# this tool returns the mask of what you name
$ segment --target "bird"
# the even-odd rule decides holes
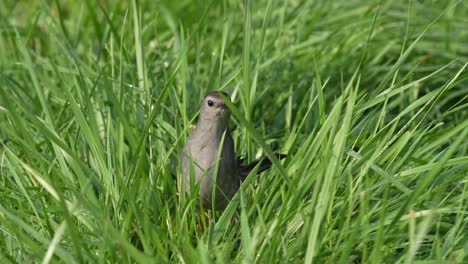
[[[212,91],[205,95],[200,107],[200,111],[197,123],[190,133],[182,150],[181,157],[183,180],[186,194],[196,189],[194,184],[199,184],[198,194],[202,207],[211,210],[223,210],[238,190],[242,181],[249,175],[252,170],[258,166],[257,175],[271,167],[272,163],[268,158],[264,158],[254,161],[250,164],[244,165],[244,159],[240,159],[236,157],[234,142],[229,129],[229,121],[231,113],[224,100],[221,95],[221,92],[228,101],[231,97],[226,92]],[[282,154],[277,154],[278,159],[282,159],[287,156]],[[216,182],[216,185],[213,192],[213,187]],[[217,154],[220,149],[220,155]]]

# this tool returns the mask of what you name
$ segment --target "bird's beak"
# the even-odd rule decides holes
[[[218,108],[227,109],[228,108],[226,104],[224,103],[219,105],[218,104]]]

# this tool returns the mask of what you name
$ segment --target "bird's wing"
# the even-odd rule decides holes
[[[272,162],[267,157],[263,157],[262,159],[256,160],[251,163],[247,165],[242,165],[245,160],[246,159],[238,159],[239,169],[239,174],[241,178],[241,180],[244,180],[255,167],[260,163],[259,167],[257,171],[257,175],[264,171],[270,168],[272,164]],[[275,154],[278,159],[280,160],[286,158],[287,156],[283,154]]]

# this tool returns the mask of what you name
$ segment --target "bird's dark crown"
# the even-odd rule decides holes
[[[230,95],[226,92],[222,91],[212,91],[208,93],[205,97],[206,97],[210,96],[215,98],[222,99],[220,95],[220,93],[223,93],[226,97],[230,99]]]

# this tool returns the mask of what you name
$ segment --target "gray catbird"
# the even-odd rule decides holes
[[[230,200],[239,188],[241,181],[260,163],[257,174],[271,167],[272,163],[269,159],[265,158],[255,161],[248,165],[243,165],[243,160],[236,158],[233,140],[228,129],[228,124],[231,112],[229,110],[219,92],[214,91],[207,94],[202,103],[197,125],[191,132],[184,147],[181,156],[185,190],[188,193],[194,184],[200,183],[199,194],[203,207],[209,209],[221,210],[225,208]],[[220,159],[218,165],[216,165],[221,143],[222,145]],[[217,185],[214,190],[215,196],[213,200],[213,184],[216,180]],[[281,159],[286,155],[277,154],[278,158]],[[230,96],[223,92],[228,101]],[[191,182],[191,170],[193,170],[193,179]],[[217,176],[214,174],[217,166]]]

